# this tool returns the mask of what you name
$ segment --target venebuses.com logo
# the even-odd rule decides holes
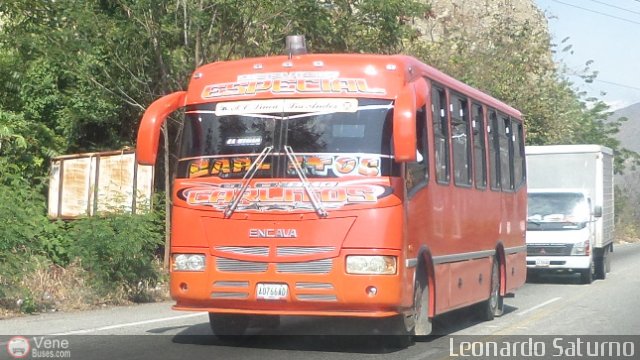
[[[34,337],[30,339],[23,336],[13,336],[6,344],[7,353],[14,358],[19,359],[28,357],[35,358],[71,358],[70,344],[68,339],[51,338],[44,336]]]
[[[6,345],[7,351],[12,357],[17,358],[22,358],[26,357],[29,353],[31,347],[28,339],[24,337],[20,336],[15,336],[10,339]]]

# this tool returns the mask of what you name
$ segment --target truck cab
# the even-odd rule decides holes
[[[534,276],[542,272],[557,272],[580,273],[582,283],[591,283],[593,279],[595,270],[594,252],[596,233],[596,219],[602,216],[602,208],[594,205],[588,193],[579,189],[574,190],[562,189],[537,189],[528,191],[528,211],[526,236],[527,250],[527,262],[528,272]]]

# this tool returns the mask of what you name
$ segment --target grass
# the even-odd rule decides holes
[[[35,269],[25,274],[18,285],[21,290],[19,295],[14,295],[4,299],[0,305],[0,319],[28,314],[51,312],[67,312],[87,310],[111,306],[129,305],[135,303],[145,303],[169,300],[169,293],[166,280],[152,286],[147,283],[140,283],[133,289],[126,289],[122,286],[106,291],[95,286],[90,280],[90,274],[76,262],[64,267],[40,260],[36,260]]]

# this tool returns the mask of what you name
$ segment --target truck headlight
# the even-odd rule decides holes
[[[571,251],[571,255],[589,255],[590,253],[590,244],[589,240],[586,240],[586,241],[575,243]]]
[[[173,271],[205,271],[205,255],[201,254],[173,254]]]
[[[352,274],[381,275],[379,274],[390,275],[395,274],[397,269],[397,261],[395,256],[366,255],[348,255],[346,258],[346,273]]]

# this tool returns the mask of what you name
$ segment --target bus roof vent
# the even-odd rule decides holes
[[[294,55],[306,54],[307,52],[306,44],[304,35],[290,35],[286,37],[286,52],[290,59]]]

